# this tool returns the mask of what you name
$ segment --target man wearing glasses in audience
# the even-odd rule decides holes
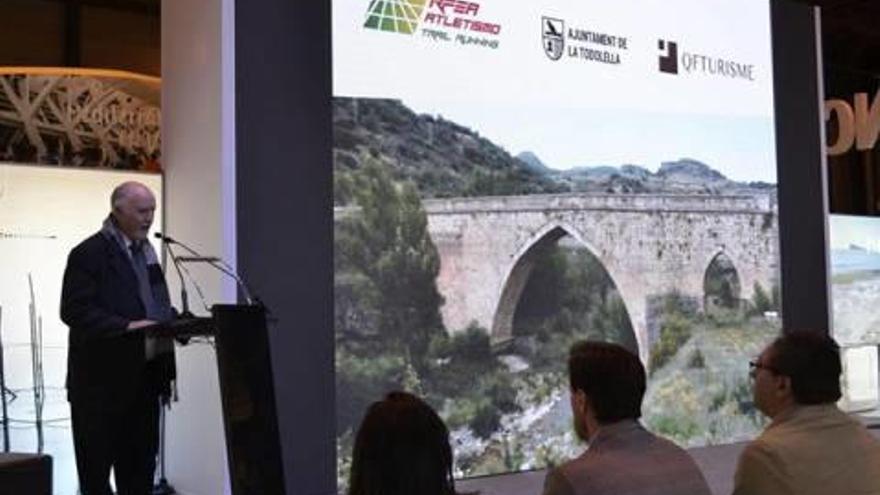
[[[840,384],[841,365],[838,345],[827,335],[809,332],[788,333],[778,338],[764,350],[758,358],[750,363],[755,406],[772,420],[761,435],[747,446],[740,457],[735,477],[734,495],[806,495],[818,494],[880,495],[880,442],[869,433],[863,425],[837,408],[836,402],[841,397]]]

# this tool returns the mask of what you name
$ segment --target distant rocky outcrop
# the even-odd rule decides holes
[[[682,160],[671,162],[663,162],[656,176],[671,182],[682,182],[708,184],[728,182],[726,177],[719,172],[711,168],[707,165],[698,161],[690,159],[682,159]]]
[[[578,167],[562,170],[552,168],[545,165],[546,175],[572,192],[601,193],[643,193],[716,194],[775,194],[775,185],[761,182],[743,183],[732,181],[706,164],[689,158],[685,158],[662,163],[660,169],[655,173],[639,165],[628,164],[617,167],[607,165]],[[539,160],[534,153],[529,153],[534,159]]]

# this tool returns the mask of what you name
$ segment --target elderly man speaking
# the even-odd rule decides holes
[[[173,347],[146,339],[140,328],[175,318],[165,280],[155,252],[147,239],[156,207],[155,197],[147,187],[137,182],[127,182],[116,187],[111,196],[111,212],[100,231],[80,243],[70,253],[64,275],[61,302],[61,318],[70,327],[69,340],[67,387],[70,404],[77,469],[82,495],[112,495],[108,477],[113,468],[118,495],[146,495],[151,493],[158,445],[158,423],[160,400],[167,400],[174,375]]]

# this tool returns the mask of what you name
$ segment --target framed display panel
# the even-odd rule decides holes
[[[70,416],[65,387],[68,329],[59,318],[59,308],[62,278],[69,251],[77,244],[99,230],[110,209],[110,196],[114,187],[125,181],[136,180],[148,186],[157,196],[157,208],[153,230],[162,230],[162,176],[155,174],[6,164],[0,163],[0,263],[0,306],[2,310],[2,341],[10,427],[11,450],[36,453],[39,449],[53,457],[53,483],[57,494],[72,495],[78,492],[70,426]],[[42,422],[40,429],[36,424],[38,417]]]
[[[880,319],[876,314],[876,309],[880,303],[880,218],[874,217],[843,215],[829,215],[829,236],[831,271],[831,287],[833,335],[840,344],[846,346],[864,344],[880,345]]]
[[[877,349],[880,344],[880,320],[876,315],[876,309],[880,303],[880,218],[874,217],[843,215],[829,215],[830,271],[832,334],[842,347],[843,377],[844,393],[843,406],[851,410],[864,410],[876,408],[879,402]]]

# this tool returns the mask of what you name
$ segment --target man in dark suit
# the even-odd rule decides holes
[[[158,422],[160,401],[167,403],[174,374],[173,347],[170,342],[145,338],[142,328],[173,319],[174,315],[164,277],[155,252],[147,239],[156,206],[155,197],[147,187],[137,182],[126,182],[116,187],[111,196],[111,212],[100,231],[76,246],[69,255],[62,288],[61,318],[70,327],[67,386],[71,412],[77,469],[82,495],[110,495],[109,474],[112,466],[118,495],[146,495],[151,492],[158,448]]]

